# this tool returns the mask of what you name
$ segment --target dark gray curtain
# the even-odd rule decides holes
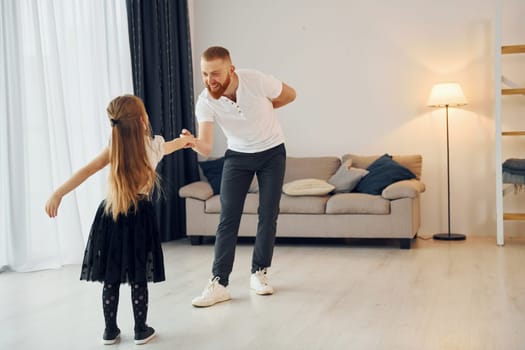
[[[168,140],[178,136],[183,127],[195,132],[193,96],[192,63],[187,0],[127,0],[128,22],[132,63],[134,93],[143,99],[148,113],[154,134],[161,134]],[[196,154],[191,150],[182,150],[166,156],[157,169],[161,177],[163,193],[156,205],[162,240],[166,241],[184,237],[186,233],[186,226],[184,201],[178,195],[178,189],[182,186],[198,179],[198,167]]]

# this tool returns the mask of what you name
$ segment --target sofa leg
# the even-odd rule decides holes
[[[400,249],[410,249],[411,247],[411,239],[409,238],[401,238],[400,241]]]
[[[191,245],[201,245],[203,240],[203,237],[201,236],[189,236]]]

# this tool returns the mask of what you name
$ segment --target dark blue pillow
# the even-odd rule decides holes
[[[224,162],[224,157],[213,160],[198,162],[204,174],[211,186],[214,194],[220,193],[220,187],[222,175],[223,166]]]
[[[369,173],[361,179],[356,188],[355,192],[377,195],[381,194],[384,188],[393,183],[398,181],[412,179],[416,177],[410,170],[393,160],[391,156],[387,154],[385,154],[368,166]]]

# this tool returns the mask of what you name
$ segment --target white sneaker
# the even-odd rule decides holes
[[[261,295],[268,295],[273,294],[274,291],[272,287],[268,284],[267,271],[266,269],[262,269],[257,271],[251,275],[250,284],[251,289],[255,290],[256,294]]]
[[[226,287],[218,283],[220,277],[215,277],[208,282],[208,284],[203,291],[201,295],[197,297],[192,300],[192,305],[196,307],[208,307],[220,302],[226,301],[231,299],[229,292]]]

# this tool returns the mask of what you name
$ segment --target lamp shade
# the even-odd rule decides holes
[[[467,101],[464,95],[460,85],[457,83],[440,83],[433,86],[429,97],[427,103],[428,106],[436,107],[445,106],[455,106],[466,105]]]

